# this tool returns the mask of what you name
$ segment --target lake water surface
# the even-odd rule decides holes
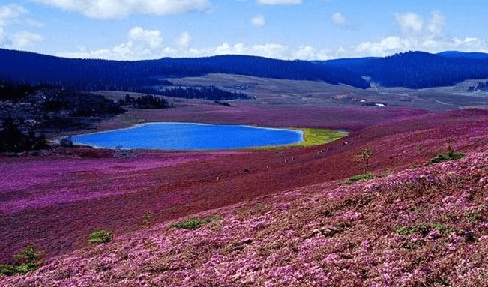
[[[114,149],[116,148],[127,149],[184,150],[212,150],[237,149],[253,147],[276,146],[293,144],[303,141],[303,135],[302,131],[297,130],[231,125],[216,125],[189,123],[181,123],[159,122],[139,125],[129,128],[75,136],[71,138],[74,144],[90,145],[94,147]]]

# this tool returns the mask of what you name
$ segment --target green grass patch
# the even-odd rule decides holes
[[[195,229],[199,228],[202,224],[207,223],[209,223],[213,221],[219,221],[221,217],[217,216],[209,217],[203,219],[193,218],[187,220],[183,222],[176,222],[171,224],[172,227],[184,229]]]
[[[454,149],[450,146],[449,145],[447,153],[443,154],[438,154],[437,156],[430,160],[430,164],[441,163],[439,162],[454,160],[458,160],[464,157],[466,155],[462,153],[454,153]]]
[[[409,226],[399,226],[395,228],[395,231],[400,234],[406,235],[418,233],[421,234],[426,235],[432,230],[437,230],[444,233],[445,234],[449,234],[455,231],[454,229],[444,225],[441,223],[422,223],[417,225]]]
[[[365,180],[374,179],[375,177],[375,175],[368,173],[366,174],[362,174],[353,176],[346,180],[347,181],[342,182],[342,184],[352,184],[361,181]]]
[[[113,235],[111,232],[104,230],[99,230],[90,234],[88,240],[89,243],[94,243],[92,244],[99,243],[104,243],[110,241]]]
[[[449,154],[451,153],[447,153],[445,154],[440,154],[438,155],[434,158],[430,160],[430,163],[433,164],[443,162],[443,161],[458,160],[464,157],[466,155],[462,153],[455,153]]]
[[[303,133],[304,141],[292,146],[305,146],[320,145],[337,140],[348,135],[348,132],[323,129],[315,128],[297,128],[297,130],[301,130]]]
[[[250,149],[265,150],[272,150],[276,152],[292,147],[300,146],[305,147],[315,145],[320,145],[328,143],[344,137],[348,135],[348,132],[323,129],[315,128],[290,128],[288,129],[299,130],[303,132],[303,141],[299,143],[289,145],[277,146],[269,146],[253,148]]]
[[[438,230],[446,234],[449,234],[454,232],[455,230],[452,228],[444,225],[440,223],[436,223],[433,225],[433,229]]]
[[[6,264],[0,265],[0,275],[6,275],[8,276],[18,274],[24,274],[37,269],[42,265],[42,258],[43,252],[35,247],[34,245],[29,245],[24,248],[21,252],[13,256],[20,264]]]

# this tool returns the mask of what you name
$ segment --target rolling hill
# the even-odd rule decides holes
[[[420,52],[408,52],[382,58],[339,59],[326,61],[287,61],[251,56],[226,55],[203,58],[165,58],[156,60],[136,61],[112,61],[96,59],[69,59],[18,51],[0,49],[0,78],[20,82],[54,84],[80,90],[104,90],[137,91],[143,88],[152,87],[156,92],[158,87],[172,85],[165,79],[204,75],[212,73],[222,73],[262,77],[266,78],[321,81],[333,84],[344,84],[359,88],[368,88],[372,82],[388,87],[424,88],[454,85],[468,79],[488,79],[488,55],[481,53],[446,52],[435,54]]]

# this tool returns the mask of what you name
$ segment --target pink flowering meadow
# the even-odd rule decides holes
[[[0,277],[0,286],[213,286],[488,286],[488,153],[473,152],[462,159],[417,168],[405,169],[397,173],[349,185],[342,185],[338,182],[327,182],[265,196],[245,202],[203,212],[175,220],[181,222],[194,217],[202,219],[217,216],[219,220],[212,220],[195,229],[180,229],[171,226],[172,221],[153,224],[133,233],[115,236],[111,242],[80,249],[69,254],[48,259],[41,268],[28,274]]]
[[[41,186],[53,186],[61,178],[63,182],[72,182],[75,186],[79,180],[83,180],[88,177],[107,177],[111,176],[118,177],[130,176],[136,172],[158,169],[164,167],[176,166],[180,164],[205,159],[215,158],[221,154],[229,154],[229,152],[217,152],[210,154],[202,154],[190,153],[183,155],[161,155],[157,156],[140,154],[136,152],[129,152],[129,159],[119,158],[62,158],[39,160],[40,159],[8,162],[0,162],[0,196],[10,197],[8,201],[0,202],[0,212],[7,214],[18,212],[30,208],[39,208],[61,203],[93,199],[106,196],[127,193],[124,191],[120,191],[117,185],[102,186],[98,184],[95,191],[85,192],[77,192],[76,189],[63,186],[53,191],[42,193],[37,189],[33,191],[25,191],[19,194],[18,190],[27,190]],[[103,192],[98,191],[103,188]]]

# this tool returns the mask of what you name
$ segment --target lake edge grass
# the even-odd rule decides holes
[[[252,147],[244,150],[265,150],[278,151],[294,147],[306,147],[326,144],[342,138],[348,136],[349,132],[346,131],[317,128],[303,128],[291,127],[287,129],[301,131],[303,136],[303,141],[297,143],[284,145],[274,146]]]
[[[315,145],[320,145],[328,143],[344,137],[348,135],[349,133],[345,131],[339,131],[326,129],[316,128],[290,128],[292,129],[299,130],[303,132],[303,136],[304,140],[299,143],[290,146],[301,146],[305,147]]]

